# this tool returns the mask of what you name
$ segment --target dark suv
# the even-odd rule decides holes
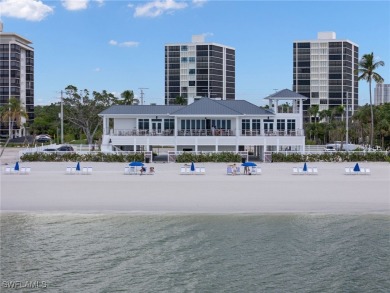
[[[57,147],[57,151],[62,152],[73,152],[74,150],[72,146],[62,146],[58,148]]]

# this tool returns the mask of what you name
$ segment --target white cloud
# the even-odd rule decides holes
[[[98,5],[100,7],[104,5],[104,1],[106,0],[94,0]]]
[[[83,10],[88,8],[88,4],[89,0],[62,0],[62,4],[65,9],[73,11],[79,10]]]
[[[47,17],[50,14],[54,12],[53,8],[44,4],[38,0],[0,0],[0,15],[3,16],[16,18],[23,19],[31,21],[40,21]]]
[[[110,40],[109,43],[109,45],[121,47],[138,47],[139,43],[140,42],[128,41],[120,43],[118,43],[118,42],[114,40]]]
[[[138,5],[135,10],[134,16],[137,17],[156,17],[165,13],[171,13],[176,10],[184,9],[188,6],[187,3],[181,2],[177,2],[174,0],[154,0],[156,1],[146,3],[142,5]]]
[[[96,72],[100,72],[101,70],[101,68],[97,67],[97,69],[96,67],[94,71]]]
[[[194,6],[198,7],[202,7],[207,1],[208,0],[193,0],[192,2]]]

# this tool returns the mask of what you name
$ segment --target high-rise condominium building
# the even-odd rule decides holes
[[[293,45],[293,91],[297,92],[309,98],[304,103],[304,111],[306,119],[308,119],[307,112],[308,108],[314,105],[319,105],[319,111],[326,110],[330,110],[335,107],[348,105],[350,117],[357,108],[358,104],[358,77],[357,73],[358,63],[358,45],[348,40],[337,40],[335,32],[318,32],[318,40],[311,40],[295,41]]]
[[[23,37],[13,33],[7,33],[3,32],[3,26],[0,21],[0,106],[8,106],[10,98],[14,97],[20,101],[21,108],[25,111],[28,117],[22,117],[22,124],[28,123],[32,123],[34,118],[34,49],[30,46],[32,42]],[[0,124],[0,136],[7,136],[16,137],[26,135],[26,130],[24,126],[19,127],[14,123],[9,120]]]
[[[386,103],[390,103],[390,84],[377,83],[375,88],[374,91],[374,105],[380,105]]]
[[[176,97],[184,97],[189,103],[198,97],[207,97],[215,99],[230,100],[235,99],[235,50],[234,48],[214,43],[205,43],[203,35],[194,35],[191,43],[185,43],[169,44],[165,45],[165,104],[174,104]]]

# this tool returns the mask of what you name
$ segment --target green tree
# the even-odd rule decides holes
[[[79,93],[77,87],[70,85],[65,89],[67,97],[63,98],[64,106],[64,119],[70,122],[84,133],[89,144],[93,143],[94,136],[101,125],[102,121],[98,114],[108,107],[117,102],[117,98],[112,94],[105,91],[105,90],[101,93],[94,91],[92,94],[93,98],[90,97],[89,91],[85,89]]]
[[[313,105],[308,109],[307,113],[308,112],[310,118],[310,122],[312,120],[311,117],[314,117],[314,123],[318,122],[317,121],[317,117],[319,112],[319,105]]]
[[[134,95],[133,91],[129,90],[125,90],[125,91],[121,93],[121,98],[117,103],[121,105],[131,105],[138,104],[139,102],[139,100],[134,97]]]
[[[177,96],[175,99],[175,104],[178,105],[186,105],[187,103],[187,102],[186,98],[185,98],[181,96]]]
[[[10,140],[12,137],[12,132],[15,126],[20,127],[22,126],[22,118],[28,118],[28,116],[25,111],[24,107],[20,102],[20,100],[12,96],[9,100],[8,105],[5,105],[0,108],[0,121],[3,123],[9,123],[9,131],[8,138],[1,152],[0,156],[0,158],[3,153]]]
[[[372,79],[377,83],[383,82],[384,80],[376,71],[380,66],[384,66],[386,64],[382,61],[375,62],[374,54],[372,53],[370,54],[365,54],[359,62],[358,74],[359,72],[358,80],[365,80],[368,82],[369,86],[370,105],[371,119],[370,145],[373,147],[374,141],[374,115],[372,101]]]

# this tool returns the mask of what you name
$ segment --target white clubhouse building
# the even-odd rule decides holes
[[[114,105],[99,114],[103,120],[102,151],[108,152],[117,151],[142,151],[149,152],[155,147],[171,147],[176,152],[188,151],[197,152],[237,152],[251,150],[263,161],[267,152],[289,150],[300,152],[305,150],[305,137],[303,129],[303,101],[307,98],[286,88],[267,97],[269,108],[263,108],[243,100],[218,100],[207,98],[201,98],[188,105]]]

